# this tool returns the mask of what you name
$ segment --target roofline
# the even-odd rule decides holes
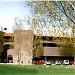
[[[67,38],[75,38],[75,36],[55,36],[42,34],[33,34],[36,36],[41,36],[39,37],[44,36],[50,37],[54,37],[57,38],[55,37]]]
[[[55,36],[42,34],[33,34],[36,36],[41,36],[39,37],[44,36],[50,37],[54,37],[57,38],[55,37],[67,38],[75,38],[75,36]],[[4,33],[3,36],[14,36],[14,33]]]
[[[3,36],[14,36],[14,33],[4,33]]]

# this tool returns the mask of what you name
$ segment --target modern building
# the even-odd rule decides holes
[[[13,52],[12,52],[14,48],[14,33],[8,33],[4,32],[3,35],[3,46],[2,57],[3,61],[1,62],[9,62],[7,61],[5,60],[13,60]]]
[[[14,47],[13,46],[14,50],[11,48],[10,50],[8,47],[7,52],[7,57],[6,58],[10,60],[13,60],[13,63],[17,63],[28,64],[32,64],[33,56],[33,42],[34,36],[41,37],[42,39],[41,40],[43,47],[43,52],[41,56],[41,59],[45,61],[54,61],[59,60],[60,61],[67,60],[74,61],[74,56],[73,51],[69,51],[69,53],[67,49],[66,50],[62,50],[59,45],[57,48],[57,42],[53,39],[57,37],[54,36],[55,37],[52,36],[44,35],[32,34],[34,33],[30,30],[19,30],[21,31],[18,30],[14,32],[14,34],[12,33],[4,33],[3,38],[4,36],[4,45],[7,45],[12,44]],[[70,39],[72,37],[61,37],[62,38],[66,38]],[[60,37],[60,36],[59,35],[58,39]],[[14,41],[13,39],[14,37]]]
[[[45,35],[47,36],[44,36],[40,35],[42,36],[37,35],[37,36],[42,37],[43,48],[44,48],[43,52],[43,56],[45,61],[55,61],[53,62],[57,61],[61,61],[65,60],[74,61],[74,57],[73,50],[68,50],[67,48],[65,49],[61,48],[60,45],[60,43],[59,45],[57,44],[58,42],[55,41],[55,39],[56,37],[50,36]],[[66,37],[61,37],[62,39],[70,39],[72,38]],[[56,38],[61,38],[59,37],[58,37]],[[64,41],[63,40],[63,42],[64,42]]]

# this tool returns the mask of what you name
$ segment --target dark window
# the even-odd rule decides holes
[[[56,47],[58,45],[54,43],[43,43],[43,46],[46,47]]]

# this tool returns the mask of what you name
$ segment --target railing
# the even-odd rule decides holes
[[[14,45],[14,42],[4,42],[3,45],[7,44],[11,44]]]
[[[10,39],[4,39],[4,42],[14,42],[14,40]]]

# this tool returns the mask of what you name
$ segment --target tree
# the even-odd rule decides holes
[[[33,44],[33,58],[42,56],[43,54],[43,45],[41,41],[42,39],[40,36],[34,35]]]
[[[14,45],[14,48],[16,49],[15,52],[15,53],[18,57],[18,62],[20,65],[21,55],[21,43],[22,41],[21,36],[22,24],[22,20],[20,20],[17,18],[15,18],[15,26],[13,27],[14,29],[13,28],[14,32],[16,32],[14,36],[14,38],[15,38],[17,39],[13,41],[16,41],[14,42],[18,44],[16,45],[18,49],[17,50]],[[17,32],[18,30],[19,32],[20,33]]]
[[[46,18],[49,22],[49,24],[48,28],[49,26],[58,27],[60,30],[60,32],[59,31],[59,30],[57,30],[59,33],[60,35],[61,33],[63,37],[64,36],[64,32],[67,37],[68,36],[67,33],[68,32],[65,33],[64,30],[65,32],[67,27],[67,29],[70,29],[69,33],[70,31],[69,37],[71,37],[71,39],[67,40],[69,39],[64,39],[64,43],[60,45],[63,46],[64,44],[64,48],[68,48],[70,51],[70,48],[73,49],[74,55],[75,56],[75,49],[74,51],[75,47],[74,45],[75,43],[75,36],[74,38],[75,34],[75,14],[74,16],[75,12],[75,1],[30,1],[32,2],[28,2],[27,5],[32,8],[31,9],[32,12],[34,17],[40,16],[38,17],[44,18],[45,27],[47,27],[48,23],[46,22]],[[61,28],[63,28],[62,31],[61,30]],[[40,32],[39,29],[38,31]],[[56,35],[58,36],[58,34]],[[61,41],[60,39],[59,41]],[[73,58],[75,59],[75,57]],[[63,42],[63,39],[62,40]]]
[[[4,32],[0,31],[0,55],[1,61],[0,62],[2,62],[2,58],[3,52],[3,40],[4,42],[3,37],[3,33]]]
[[[0,31],[0,54],[2,52],[3,48],[3,33],[4,32]]]
[[[75,19],[74,13],[75,13],[75,5],[74,4],[75,2],[74,1],[32,1],[32,2],[28,2],[27,4],[28,4],[28,6],[30,6],[32,9],[31,9],[33,13],[35,16],[41,16],[42,15],[42,17],[44,16],[45,18],[47,17],[51,19],[51,21],[58,21],[59,20],[59,21],[64,21],[66,23],[65,18],[66,18],[66,20],[68,19],[71,21],[75,24],[74,18]],[[64,17],[66,17],[64,18]]]
[[[61,53],[65,56],[73,56],[74,55],[73,52],[74,46],[73,48],[74,45],[72,39],[74,38],[66,37],[57,37],[52,39],[56,42],[58,48],[59,47],[60,47],[62,51]]]
[[[31,64],[32,62],[32,54],[33,40],[33,32],[32,31],[28,29],[29,30],[25,29],[27,30],[24,29],[25,25],[27,26],[28,21],[25,17],[25,19],[15,19],[15,25],[14,38],[14,50],[15,48],[14,53],[14,64],[16,62],[17,64],[17,61],[20,65],[21,63],[24,64]],[[16,56],[16,60],[15,58]],[[24,25],[23,26],[23,24],[24,24]]]
[[[75,11],[75,7],[74,3],[75,3],[74,1],[31,1],[33,2],[28,2],[27,5],[31,7],[31,12],[32,10],[33,16],[37,17],[35,16],[41,16],[41,17],[46,19],[47,17],[50,22],[50,25],[61,27],[64,28],[62,27],[67,28],[65,27],[70,28],[72,29],[71,32],[72,30],[71,36],[74,37],[75,33],[75,20],[74,22],[75,16],[74,17]]]

